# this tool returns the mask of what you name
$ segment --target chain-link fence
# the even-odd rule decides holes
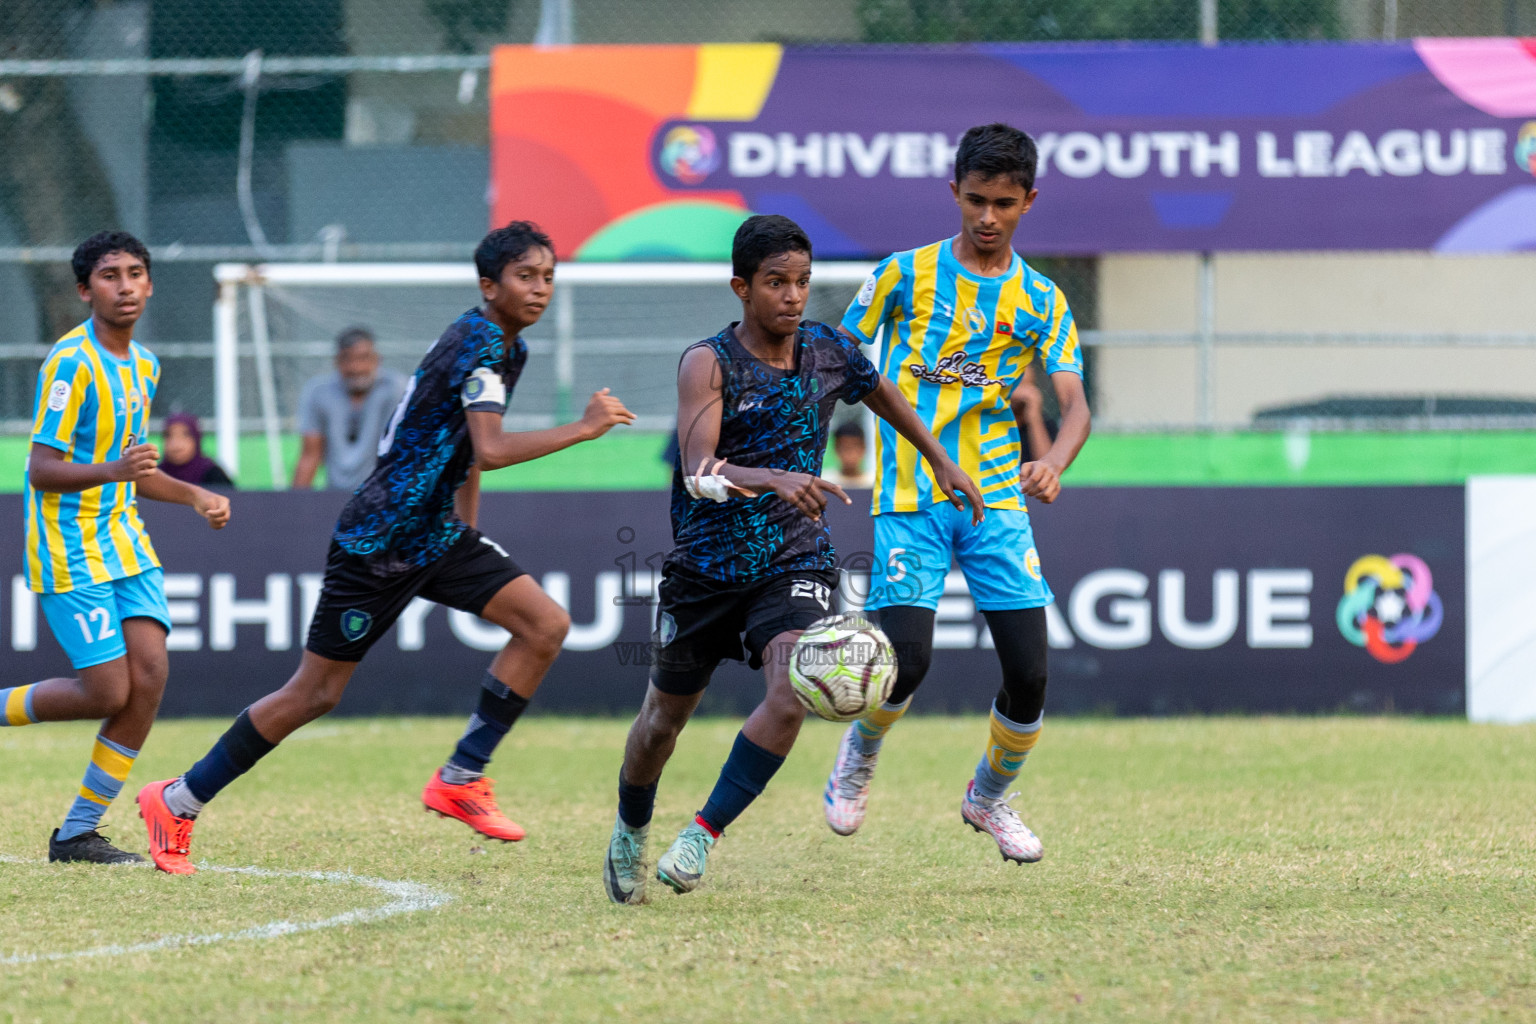
[[[0,5],[0,420],[14,424],[30,415],[34,367],[46,344],[81,318],[66,257],[76,241],[109,224],[144,237],[154,252],[157,293],[141,330],[191,371],[209,338],[213,263],[228,259],[464,259],[486,226],[489,131],[487,52],[496,42],[590,42],[595,43],[768,41],[815,44],[958,41],[1379,39],[1423,35],[1508,35],[1536,33],[1535,0],[916,0],[403,0],[8,0]],[[1058,267],[1084,327],[1094,327],[1094,261],[1080,260]],[[167,394],[185,408],[210,413],[211,396],[196,377],[167,373]]]

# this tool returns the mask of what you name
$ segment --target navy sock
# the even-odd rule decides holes
[[[236,779],[251,769],[258,761],[277,746],[267,740],[255,729],[247,709],[242,711],[235,721],[210,750],[183,777],[187,789],[200,803],[206,803]]]
[[[657,788],[657,781],[645,786],[638,786],[626,783],[621,769],[618,789],[619,797],[618,815],[625,824],[634,830],[648,825],[652,818]]]
[[[528,705],[528,700],[512,692],[508,687],[487,671],[484,675],[478,706],[448,763],[465,771],[477,774],[483,773],[496,747]]]
[[[742,813],[751,802],[757,797],[784,762],[785,758],[771,753],[739,733],[714,789],[698,817],[717,836]]]

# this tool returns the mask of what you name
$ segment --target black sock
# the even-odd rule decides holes
[[[528,705],[528,700],[510,691],[508,687],[488,671],[484,674],[478,707],[448,762],[468,772],[483,773],[496,747]]]
[[[625,782],[622,769],[618,787],[619,799],[618,815],[625,824],[634,830],[643,827],[651,821],[658,785],[657,781],[642,787]]]
[[[267,740],[254,728],[247,709],[242,711],[235,721],[208,752],[183,777],[188,790],[199,802],[206,803],[237,778],[251,769],[259,760],[277,746]]]
[[[761,792],[785,760],[754,743],[742,733],[738,733],[735,742],[712,793],[697,817],[717,836],[742,813]]]

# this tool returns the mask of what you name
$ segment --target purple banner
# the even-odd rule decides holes
[[[1511,38],[1368,44],[1229,46],[1132,46],[786,49],[761,108],[750,121],[679,117],[661,123],[652,137],[650,161],[658,180],[674,193],[740,194],[748,210],[789,215],[808,227],[821,257],[876,257],[954,233],[957,218],[946,186],[959,136],[967,126],[1000,119],[1030,131],[1040,143],[1039,200],[1022,224],[1015,245],[1025,252],[1065,254],[1145,250],[1364,250],[1513,251],[1536,246],[1536,43]]]
[[[1050,712],[1109,713],[1404,711],[1460,713],[1464,707],[1465,615],[1463,488],[1067,488],[1057,504],[1032,510],[1040,556],[1058,601],[1048,610],[1051,650]],[[140,505],[165,568],[174,629],[164,713],[229,715],[283,683],[297,666],[320,583],[337,500],[328,494],[237,494],[229,529],[214,534],[187,510],[146,502]],[[667,496],[661,492],[485,494],[481,525],[572,614],[573,629],[536,702],[544,710],[633,714],[646,690],[657,571],[670,545]],[[350,714],[468,712],[483,668],[507,636],[479,619],[422,601],[412,606],[360,665],[341,707]],[[960,573],[954,572],[938,608],[933,668],[918,698],[923,711],[982,711],[1001,682],[996,655]],[[71,674],[69,666],[20,577],[20,544],[0,547],[0,574],[10,581],[0,602],[0,646],[11,682]],[[830,508],[834,539],[845,568],[867,571],[875,564],[866,492],[852,508]],[[762,697],[761,674],[726,662],[705,696],[705,711],[743,713]],[[842,601],[857,606],[868,582],[856,571],[844,574]],[[21,497],[0,495],[0,517],[21,531]]]

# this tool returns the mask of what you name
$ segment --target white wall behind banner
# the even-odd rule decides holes
[[[1536,476],[1478,477],[1468,480],[1466,495],[1467,625],[1467,713],[1471,721],[1509,723],[1536,721]]]

